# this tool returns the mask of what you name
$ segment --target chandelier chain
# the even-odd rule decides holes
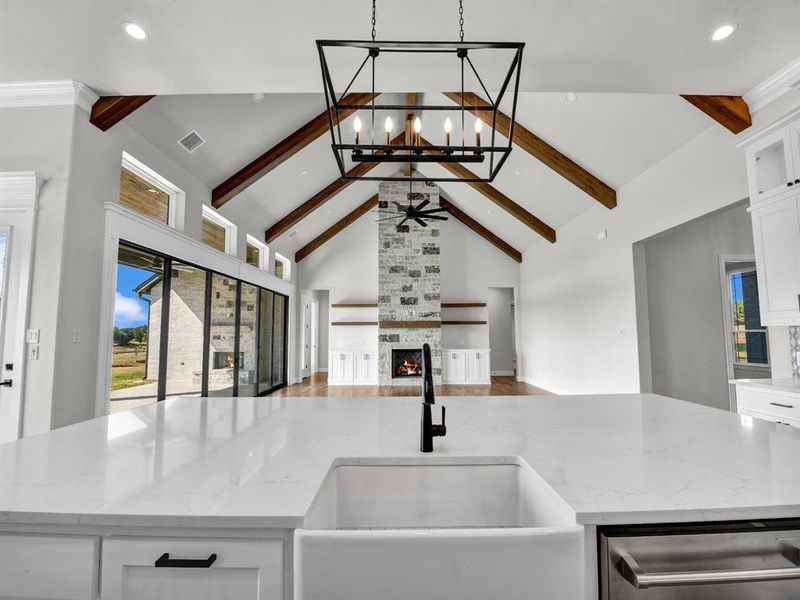
[[[463,16],[464,12],[463,7],[463,0],[459,0],[459,15],[460,37],[460,41],[463,42],[464,40],[464,20]]]
[[[373,43],[376,39],[376,0],[372,0],[372,16],[371,20],[372,28],[371,34]]]

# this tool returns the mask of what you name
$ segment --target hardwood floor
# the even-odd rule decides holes
[[[309,377],[305,378],[302,382],[288,386],[270,395],[274,396],[298,397],[303,396],[313,397],[338,396],[420,396],[420,386],[410,386],[394,387],[365,385],[351,386],[328,386],[326,373],[316,373]],[[497,376],[491,378],[491,385],[446,385],[436,386],[435,392],[437,396],[499,396],[522,395],[551,395],[547,391],[522,382],[518,382],[511,376]]]

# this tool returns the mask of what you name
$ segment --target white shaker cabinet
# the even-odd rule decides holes
[[[490,384],[489,359],[490,349],[442,349],[442,380],[444,384]]]
[[[785,325],[800,325],[800,109],[797,109],[755,131],[746,133],[737,143],[737,147],[744,147],[750,193],[750,208],[754,238],[756,263],[759,281],[759,299],[762,324],[766,326]]]
[[[283,600],[283,540],[165,539],[118,537],[103,540],[101,600]]]
[[[800,298],[800,193],[795,193],[752,209],[751,216],[753,229],[756,261],[759,283],[759,299],[762,324],[769,326],[776,325],[795,325],[800,323],[800,307],[798,303]]]
[[[333,385],[375,385],[378,381],[378,366],[377,351],[373,349],[339,349],[330,351],[328,373],[328,384]]]

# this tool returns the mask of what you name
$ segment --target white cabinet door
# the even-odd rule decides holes
[[[92,600],[96,597],[98,576],[99,552],[99,538],[86,536],[15,534],[0,534],[0,599],[13,598],[46,598],[56,600]]]
[[[377,380],[377,376],[373,380],[373,371],[377,372],[376,369],[377,369],[375,355],[368,353],[359,352],[354,354],[354,381],[357,383],[369,383]]]
[[[755,251],[759,283],[759,299],[762,325],[793,325],[800,324],[800,309],[798,305],[798,295],[800,295],[800,194],[795,194],[770,205],[753,209],[751,214],[754,235]]]
[[[466,373],[466,382],[471,384],[480,383],[485,383],[489,381],[488,368],[488,353],[480,351],[468,351],[465,353]]]
[[[104,540],[102,556],[102,600],[283,600],[283,540],[163,539],[118,537]],[[179,561],[193,560],[197,564],[193,567]]]
[[[769,198],[793,189],[795,176],[795,170],[791,138],[788,127],[764,138],[747,149],[746,158],[751,205],[755,205]]]
[[[794,177],[793,182],[794,186],[800,186],[800,120],[789,128],[789,133],[791,140],[790,142],[791,146],[794,163]]]
[[[329,378],[332,383],[352,383],[354,380],[354,356],[352,352],[335,352],[331,354],[329,369]]]
[[[464,351],[458,351],[448,350],[443,352],[442,362],[443,366],[443,383],[463,383],[465,380],[465,366]]]

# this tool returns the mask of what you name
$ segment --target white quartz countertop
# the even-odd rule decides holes
[[[800,379],[794,378],[786,378],[782,379],[736,379],[732,381],[737,385],[740,385],[762,389],[775,392],[779,392],[792,394],[800,396]]]
[[[0,446],[0,523],[23,523],[213,527],[298,527],[333,460],[338,457],[418,457],[420,402],[418,398],[333,397],[329,398],[182,398],[101,418]],[[437,399],[447,406],[447,437],[434,439],[434,457],[521,456],[567,501],[582,524],[639,523],[790,517],[800,517],[800,430],[651,394],[579,396],[449,397]]]

